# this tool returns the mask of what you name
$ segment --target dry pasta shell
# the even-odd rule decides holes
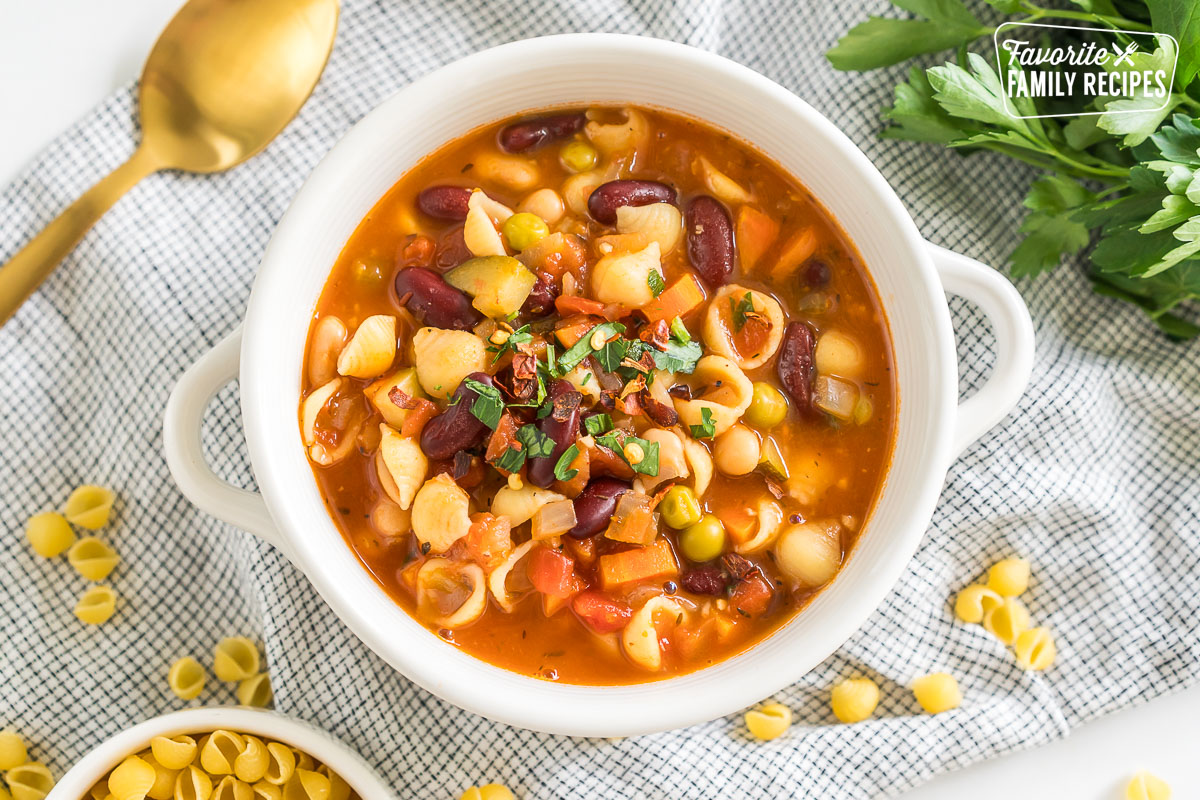
[[[339,374],[359,378],[376,378],[388,370],[395,358],[397,349],[396,330],[396,319],[390,315],[374,315],[364,319],[338,357],[337,368]]]
[[[1013,644],[1020,633],[1027,630],[1032,626],[1029,613],[1025,606],[1017,599],[1008,597],[985,613],[982,624],[984,628],[1002,642],[1009,645]]]
[[[195,698],[203,691],[206,681],[206,676],[203,668],[195,658],[188,656],[176,660],[171,666],[168,673],[168,684],[172,692],[182,700],[191,700]],[[195,742],[190,740],[191,756],[195,755]],[[193,757],[189,757],[183,764],[189,763]]]
[[[1046,627],[1038,627],[1023,631],[1017,635],[1013,644],[1017,662],[1023,669],[1043,671],[1052,666],[1056,657],[1056,646],[1052,635]]]
[[[331,790],[331,782],[328,777],[310,769],[304,769],[298,768],[283,788],[283,800],[330,800]]]
[[[282,786],[292,775],[296,767],[296,757],[292,750],[285,745],[277,742],[269,742],[267,746],[269,761],[267,770],[264,776],[264,780],[273,785]]]
[[[152,800],[171,800],[179,770],[166,768],[157,761],[151,752],[140,755],[154,770],[155,775],[153,783],[145,794]]]
[[[43,800],[54,786],[54,779],[48,768],[39,762],[29,762],[13,768],[5,773],[5,779],[14,800]]]
[[[791,711],[788,707],[776,702],[769,702],[758,708],[747,711],[744,716],[744,721],[749,732],[757,739],[765,741],[777,738],[787,731],[791,725],[793,716]]]
[[[213,800],[253,800],[253,791],[249,784],[239,780],[231,775],[226,775],[216,786],[213,793]]]
[[[198,752],[196,741],[186,734],[173,737],[157,736],[150,741],[150,749],[157,762],[168,769],[180,770],[192,763]]]
[[[280,787],[263,780],[257,782],[252,785],[254,800],[282,800],[282,791]]]
[[[268,673],[262,672],[241,681],[237,687],[236,694],[238,701],[241,705],[256,707],[266,707],[272,702],[273,694]],[[250,782],[258,780],[261,776],[254,778],[241,778]]]
[[[293,747],[292,752],[296,759],[296,766],[297,770],[313,770],[315,767],[315,762],[311,755],[306,752]]]
[[[250,785],[263,780],[270,762],[270,756],[265,743],[257,737],[245,735],[245,749],[239,754],[234,763],[234,776]],[[246,705],[252,704],[242,703]]]
[[[22,739],[14,730],[2,730],[0,734],[0,771],[6,771],[25,764],[28,760],[27,749]]]
[[[136,755],[126,757],[109,775],[108,787],[115,800],[142,800],[154,785],[156,778],[155,768],[146,760]]]
[[[115,612],[116,596],[114,591],[109,586],[97,585],[88,588],[79,599],[74,609],[74,613],[77,618],[85,623],[95,625],[102,624],[111,618]]]
[[[107,544],[93,535],[79,539],[68,551],[68,561],[82,577],[92,581],[100,581],[108,576],[120,561],[118,554]]]
[[[245,739],[238,733],[227,730],[215,730],[211,735],[200,752],[200,766],[211,775],[231,775],[234,770],[234,764],[239,754],[244,751],[246,744]]]
[[[71,493],[64,507],[64,515],[70,523],[91,530],[97,530],[108,523],[112,507],[115,500],[115,493],[109,488],[93,485],[85,485],[77,488]]]
[[[222,639],[214,649],[213,660],[213,671],[219,680],[230,683],[238,682],[259,673],[260,663],[259,652],[255,643],[246,637],[237,636]]]
[[[106,778],[95,783],[89,790],[88,795],[93,800],[103,800],[110,795],[107,788],[107,783]],[[9,799],[11,796],[4,795]]]
[[[210,800],[213,793],[213,785],[210,776],[200,768],[193,764],[180,771],[177,777],[173,800]]]
[[[66,518],[57,512],[45,511],[34,515],[27,521],[26,536],[35,553],[44,558],[53,558],[68,550],[75,541],[76,537]]]
[[[332,770],[325,764],[321,764],[317,769],[319,773],[326,776],[330,781],[331,787],[329,800],[349,800],[350,795],[352,790],[348,783],[337,773]]]

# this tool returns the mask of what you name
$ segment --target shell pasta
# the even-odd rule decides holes
[[[272,800],[358,800],[358,795],[346,780],[307,753],[280,742],[267,740],[255,735],[220,729],[207,733],[153,738],[145,750],[125,758],[89,791],[92,800]],[[26,764],[8,771],[6,776],[13,791],[13,800],[41,800],[54,784],[49,772],[41,764]]]

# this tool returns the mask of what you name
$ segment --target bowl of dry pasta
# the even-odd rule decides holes
[[[394,800],[395,794],[361,756],[328,733],[305,722],[272,711],[234,707],[214,707],[183,710],[150,719],[107,739],[72,767],[49,794],[47,800],[283,800]]]

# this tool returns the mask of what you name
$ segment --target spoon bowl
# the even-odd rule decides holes
[[[76,200],[0,269],[0,325],[4,324],[95,223],[127,191],[147,174],[166,168],[207,174],[231,168],[264,149],[298,113],[320,78],[334,45],[339,9],[339,0],[189,0],[168,24],[149,54],[140,82],[139,101],[143,140],[128,161]]]

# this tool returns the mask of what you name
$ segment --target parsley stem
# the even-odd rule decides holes
[[[1061,9],[1050,9],[1041,7],[1028,2],[1022,2],[1020,8],[1028,14],[1032,20],[1043,19],[1064,19],[1088,22],[1100,22],[1109,25],[1114,28],[1143,32],[1153,32],[1149,25],[1120,17],[1086,12]]]

